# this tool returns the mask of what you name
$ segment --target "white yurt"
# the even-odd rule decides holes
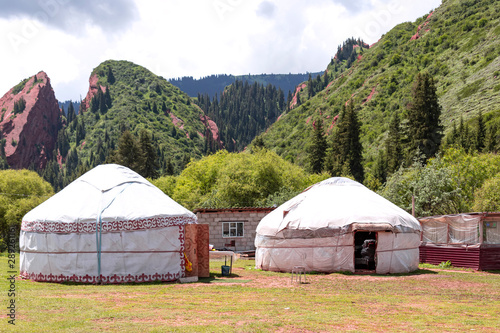
[[[277,208],[262,219],[256,230],[256,267],[265,270],[289,272],[302,266],[306,271],[327,272],[350,271],[372,271],[380,274],[409,272],[418,269],[421,226],[414,217],[384,198],[357,182],[346,178],[334,177],[315,184]]]
[[[37,281],[61,282],[68,281],[91,283],[115,283],[161,281],[172,281],[184,276],[185,270],[184,237],[186,224],[197,223],[197,219],[194,214],[177,203],[140,175],[125,167],[113,164],[99,165],[83,175],[52,197],[29,212],[23,218],[20,236],[20,270],[21,276]]]

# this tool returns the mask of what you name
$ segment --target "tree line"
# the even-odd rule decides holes
[[[313,130],[309,152],[309,169],[316,174],[327,170],[332,176],[345,176],[350,177],[373,188],[377,188],[386,183],[388,177],[402,167],[409,167],[416,161],[421,165],[425,164],[428,160],[436,155],[440,148],[443,135],[443,127],[440,120],[441,112],[441,107],[438,102],[434,81],[428,73],[418,73],[412,91],[412,101],[407,110],[406,117],[402,120],[397,112],[392,118],[384,148],[380,150],[370,173],[369,178],[365,180],[365,171],[363,167],[363,148],[360,141],[361,123],[358,117],[352,100],[343,106],[328,141],[323,126],[323,121],[320,117],[313,121]]]
[[[274,123],[285,108],[284,95],[282,90],[269,84],[266,86],[256,83],[251,84],[237,80],[235,83],[227,87],[219,98],[217,95],[212,99],[207,95],[198,95],[197,103],[213,121],[217,123],[219,129],[219,133],[226,149],[230,152],[242,151],[255,137]],[[209,152],[214,152],[217,147],[210,147]]]

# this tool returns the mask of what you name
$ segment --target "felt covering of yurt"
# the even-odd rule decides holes
[[[98,166],[84,174],[55,195],[32,210],[23,217],[20,235],[20,275],[31,280],[56,282],[71,281],[89,283],[116,283],[178,280],[185,275],[185,225],[198,222],[194,214],[173,200],[143,177],[128,168],[114,164],[107,164]]]
[[[376,234],[376,274],[412,272],[418,268],[421,227],[418,221],[410,214],[359,183],[347,178],[334,177],[315,184],[285,203],[263,218],[257,227],[255,243],[256,249],[256,267],[265,270],[290,272],[297,266],[302,266],[307,271],[327,272],[346,271],[355,272],[355,246],[354,241],[356,232],[368,232]]]

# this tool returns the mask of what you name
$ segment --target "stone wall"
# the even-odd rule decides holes
[[[198,223],[203,224],[209,224],[209,242],[217,249],[221,249],[225,248],[236,251],[248,251],[255,250],[254,240],[255,242],[256,229],[261,219],[275,208],[243,208],[245,209],[194,210],[198,218]],[[222,237],[222,222],[244,222],[244,237]],[[225,244],[230,244],[234,240],[235,242],[235,246],[230,246]]]

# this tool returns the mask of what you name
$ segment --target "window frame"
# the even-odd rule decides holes
[[[241,238],[245,237],[245,235],[244,226],[246,221],[222,221],[221,228],[221,233],[223,238]],[[238,225],[241,225],[241,235],[238,235]],[[228,226],[227,234],[225,234],[224,226]],[[230,235],[232,230],[234,230],[234,236]],[[230,225],[234,223],[234,226]]]

